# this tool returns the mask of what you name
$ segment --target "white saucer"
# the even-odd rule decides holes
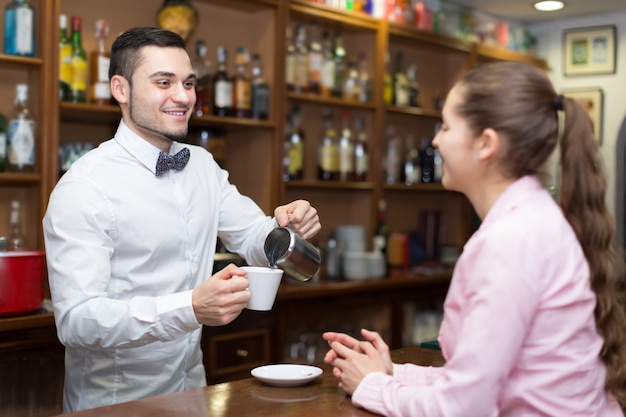
[[[294,386],[303,385],[317,378],[323,373],[322,369],[314,366],[291,364],[277,364],[273,365],[267,365],[255,368],[251,372],[252,376],[268,384],[276,386]]]

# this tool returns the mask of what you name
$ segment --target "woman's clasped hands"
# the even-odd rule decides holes
[[[328,342],[331,349],[325,355],[324,362],[333,366],[333,374],[339,381],[339,387],[351,395],[356,389],[365,376],[373,372],[382,372],[389,375],[393,375],[393,367],[388,346],[377,332],[362,329],[361,333],[365,340],[361,341],[343,333],[325,332],[322,337]]]

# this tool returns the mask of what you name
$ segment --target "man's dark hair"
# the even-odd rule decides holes
[[[139,52],[141,48],[148,46],[185,48],[185,43],[182,37],[173,32],[153,27],[137,27],[124,32],[118,36],[112,45],[109,72],[109,80],[115,75],[121,75],[131,83],[132,76],[137,67],[141,64],[141,60],[142,56]]]

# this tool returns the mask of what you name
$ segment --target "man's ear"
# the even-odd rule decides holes
[[[120,75],[114,75],[110,81],[110,85],[112,96],[116,99],[118,103],[123,104],[128,103],[130,96],[130,90],[128,81]]]
[[[483,131],[479,137],[475,142],[475,154],[478,159],[484,161],[488,160],[494,157],[497,153],[500,147],[500,139],[499,135],[493,128],[488,128],[483,130]]]

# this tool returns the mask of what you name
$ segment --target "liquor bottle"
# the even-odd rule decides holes
[[[70,86],[72,74],[71,62],[72,48],[72,44],[67,31],[67,16],[62,13],[59,17],[60,32],[59,35],[59,80],[60,86],[59,97],[61,101],[70,101],[71,97],[71,93]]]
[[[443,161],[442,157],[438,148],[434,148],[433,155],[434,174],[433,177],[435,183],[441,183],[443,175]],[[442,126],[441,122],[438,122],[435,126],[433,140],[437,135]]]
[[[308,91],[312,93],[319,94],[321,90],[322,65],[323,61],[322,50],[322,45],[319,40],[318,35],[318,29],[317,24],[313,22],[310,28],[310,40],[308,54]]]
[[[397,135],[395,126],[391,125],[387,128],[387,153],[385,163],[385,180],[387,184],[393,184],[398,182],[400,174],[400,166],[401,162],[400,149],[400,140]]]
[[[248,55],[246,49],[241,46],[237,48],[235,74],[233,77],[233,97],[232,101],[233,107],[233,115],[240,118],[249,118],[251,114],[251,82],[246,72],[248,60]]]
[[[7,121],[4,115],[0,113],[0,172],[4,172],[6,170],[7,138]]]
[[[356,143],[354,149],[355,160],[354,179],[356,181],[366,181],[369,168],[369,158],[367,142],[367,135],[365,131],[365,122],[363,116],[357,118],[355,123],[357,135]]]
[[[352,181],[354,178],[354,145],[350,129],[350,118],[348,110],[343,110],[341,118],[342,120],[342,128],[341,137],[339,141],[339,181]]]
[[[109,78],[110,54],[106,47],[106,39],[109,29],[107,22],[102,19],[98,19],[95,24],[95,38],[97,39],[98,49],[90,53],[89,61],[90,77],[91,82],[90,87],[89,102],[93,104],[102,105],[111,105],[111,94]]]
[[[86,103],[87,79],[87,55],[82,46],[81,28],[82,24],[81,18],[77,16],[73,16],[71,20],[72,30],[72,49],[71,62],[72,74],[70,86],[71,92],[71,101],[75,103]]]
[[[330,97],[332,94],[332,90],[334,85],[335,65],[332,41],[328,31],[324,31],[323,34],[322,59],[321,82],[321,94],[325,97]]]
[[[421,107],[419,94],[420,96],[419,84],[417,80],[417,65],[412,63],[407,70],[408,92],[408,105],[414,107]]]
[[[28,84],[18,84],[16,87],[16,96],[14,113],[9,123],[7,149],[7,170],[13,172],[33,172],[35,161],[35,123],[28,108]]]
[[[24,0],[14,0],[5,6],[4,34],[4,54],[11,55],[26,56],[30,57],[34,56],[35,45],[34,36],[34,9]]]
[[[435,169],[434,162],[434,148],[431,141],[427,138],[423,138],[422,143],[422,147],[420,153],[421,160],[422,164],[421,182],[426,183],[430,183],[434,182]]]
[[[287,26],[286,33],[286,53],[285,74],[285,78],[286,84],[288,91],[294,91],[295,79],[295,66],[296,62],[295,57],[295,46],[293,42],[293,31],[291,26]]]
[[[230,116],[232,111],[232,100],[233,84],[227,73],[227,53],[226,48],[221,46],[217,48],[217,71],[213,78],[213,114],[217,116]]]
[[[306,43],[306,29],[304,25],[298,25],[296,30],[295,49],[295,62],[294,85],[294,92],[299,93],[305,93],[308,89],[308,77],[309,73],[308,54],[308,49]]]
[[[300,108],[297,106],[293,106],[290,117],[290,131],[287,138],[288,146],[288,170],[287,174],[289,180],[299,180],[303,178],[304,172],[304,136],[300,126],[301,119]]]
[[[334,74],[333,81],[332,96],[339,98],[343,97],[342,96],[345,73],[345,61],[346,51],[343,45],[343,38],[340,32],[335,33],[333,57],[334,57]]]
[[[361,102],[370,102],[372,99],[372,88],[371,81],[369,73],[367,66],[366,55],[363,51],[359,55],[358,75],[359,81],[359,93],[358,100]]]
[[[398,51],[396,55],[395,69],[394,74],[394,106],[408,106],[409,102],[408,91],[408,80],[403,68],[403,51]]]
[[[393,78],[389,71],[389,51],[387,51],[385,55],[385,73],[383,79],[383,99],[385,104],[390,105],[394,104],[394,85]]]
[[[252,109],[252,118],[265,120],[269,118],[270,104],[270,89],[268,83],[263,79],[260,58],[260,54],[254,54],[252,57],[252,101],[251,105]]]
[[[211,110],[212,93],[211,72],[210,62],[207,57],[207,46],[203,40],[197,40],[196,45],[196,55],[193,66],[194,72],[196,76],[196,87],[195,85],[196,99],[195,112],[196,116],[201,116],[206,114],[210,114]]]
[[[336,133],[333,124],[333,114],[331,110],[326,109],[323,116],[324,130],[324,136],[319,148],[318,163],[318,179],[324,181],[332,181],[338,179],[338,171],[339,161],[338,148],[336,140]]]
[[[343,86],[343,93],[342,95],[344,100],[355,101],[359,100],[360,92],[359,74],[356,65],[355,61],[348,61],[346,75],[345,80]]]
[[[387,217],[386,208],[386,202],[384,199],[380,199],[378,203],[377,222],[377,229],[374,238],[373,246],[375,251],[379,251],[386,255],[387,251],[388,242],[389,230],[386,218]]]
[[[9,239],[9,245],[8,249],[13,251],[18,250],[23,250],[27,249],[26,239],[22,232],[22,214],[21,205],[18,200],[14,200],[11,202],[10,221],[11,231]]]
[[[421,180],[421,164],[419,151],[415,145],[415,141],[413,135],[407,135],[406,150],[401,174],[402,180],[406,185],[413,185],[419,183]]]

